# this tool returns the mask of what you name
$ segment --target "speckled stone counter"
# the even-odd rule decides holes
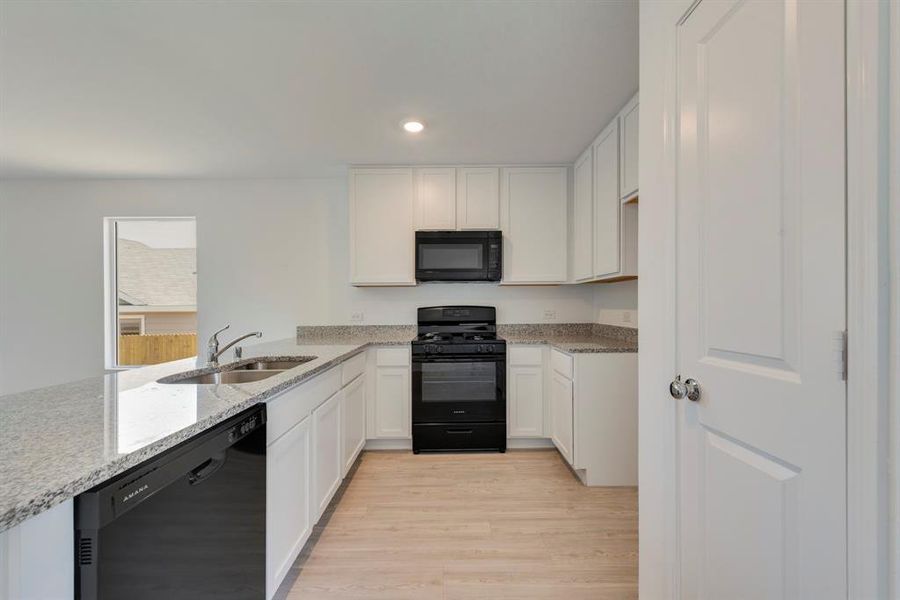
[[[0,531],[7,529],[72,497],[148,459],[258,403],[341,362],[362,351],[367,343],[331,344],[298,344],[295,339],[245,346],[245,360],[254,357],[316,356],[313,360],[264,380],[239,384],[161,384],[156,381],[166,376],[199,368],[195,359],[187,359],[0,397]]]
[[[297,326],[297,333],[298,343],[314,344],[356,343],[365,343],[375,345],[399,345],[408,344],[417,334],[417,325],[329,325],[327,326]]]
[[[563,323],[559,324],[498,324],[498,335],[512,344],[548,344],[565,352],[578,353],[598,353],[637,352],[637,329],[592,323]],[[301,326],[297,328],[298,343],[312,344],[363,343],[382,345],[407,344],[416,336],[416,325],[343,325],[339,326]]]
[[[637,329],[590,323],[568,323],[566,324],[518,324],[498,325],[498,335],[506,340],[510,344],[548,344],[552,347],[568,353],[630,353],[637,352]]]

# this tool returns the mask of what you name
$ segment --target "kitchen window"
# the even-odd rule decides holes
[[[106,368],[117,369],[159,363],[195,356],[197,351],[197,266],[196,222],[193,217],[113,217],[105,219],[105,262]]]

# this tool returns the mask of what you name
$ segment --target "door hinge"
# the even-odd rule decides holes
[[[847,381],[848,375],[848,334],[847,330],[841,331],[841,375],[842,381]]]

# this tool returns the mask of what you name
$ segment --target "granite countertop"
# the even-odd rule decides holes
[[[4,423],[0,442],[0,532],[73,497],[253,406],[350,358],[371,345],[406,345],[416,336],[416,325],[392,326],[300,326],[296,338],[245,346],[245,361],[255,358],[314,356],[313,360],[262,381],[235,384],[160,384],[157,380],[178,373],[206,370],[194,358],[114,373],[71,383],[0,396],[0,423]],[[637,352],[636,330],[592,324],[500,325],[497,332],[511,344],[547,344],[566,352]]]
[[[574,324],[528,324],[498,325],[498,334],[510,344],[518,345],[537,344],[547,344],[556,349],[569,353],[630,353],[637,352],[637,329],[598,324],[572,323]]]
[[[7,529],[68,499],[283,391],[359,353],[370,343],[315,344],[289,339],[245,347],[245,360],[256,357],[316,356],[314,360],[264,380],[239,384],[159,384],[157,380],[168,375],[198,369],[197,358],[187,359],[105,375],[71,383],[0,396],[0,422],[4,423],[0,443],[0,531]]]
[[[544,343],[567,353],[628,353],[637,352],[637,329],[592,323],[561,323],[557,324],[498,324],[498,335],[511,344],[531,345]],[[402,343],[409,343],[416,335],[416,325],[373,325],[349,326],[301,326],[297,328],[298,339],[302,339],[305,343],[371,343],[379,345]]]

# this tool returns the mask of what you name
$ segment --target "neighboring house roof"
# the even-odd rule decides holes
[[[196,306],[196,248],[151,248],[139,242],[119,238],[117,245],[117,270],[120,305],[147,306]]]

